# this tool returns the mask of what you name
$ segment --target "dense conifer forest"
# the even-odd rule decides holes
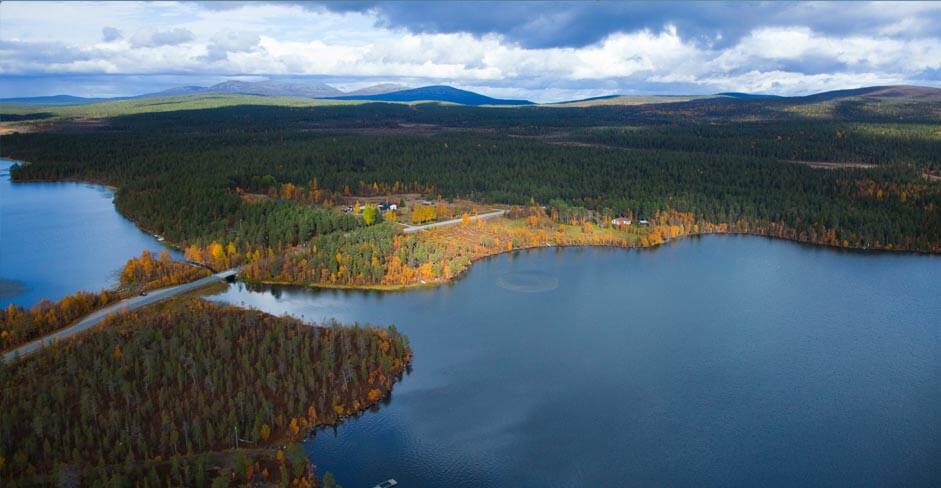
[[[137,480],[151,479],[151,486],[195,486],[198,477],[205,484],[213,459],[205,453],[241,447],[258,448],[302,439],[310,429],[331,424],[385,399],[411,359],[407,340],[393,328],[348,327],[333,323],[312,326],[293,319],[186,298],[112,318],[97,331],[47,349],[25,359],[0,366],[0,478],[5,486],[49,482],[66,469],[87,485],[110,483],[116,475]],[[265,473],[251,458],[233,471],[232,482],[277,478],[277,463]],[[285,470],[279,479],[288,481],[306,476],[306,455],[289,451],[278,454],[299,459],[279,463]]]
[[[937,170],[940,151],[935,103],[865,106],[887,117],[868,117],[831,107],[828,119],[801,113],[817,105],[785,105],[779,102],[723,103],[703,101],[638,107],[546,108],[483,108],[373,104],[314,108],[242,107],[115,117],[107,127],[91,131],[5,135],[2,154],[34,163],[13,170],[15,179],[84,179],[106,182],[120,187],[116,200],[119,210],[146,228],[181,244],[233,243],[239,251],[296,246],[317,235],[359,227],[363,220],[319,208],[343,195],[389,194],[407,191],[507,204],[547,203],[555,198],[586,209],[644,216],[667,210],[692,214],[698,220],[719,224],[744,221],[756,227],[783,224],[798,233],[825,230],[853,246],[933,251],[941,242],[941,193],[929,177]],[[430,133],[400,124],[415,120],[436,124]],[[822,170],[802,163],[833,162],[836,166]],[[602,128],[570,127],[591,121]]]

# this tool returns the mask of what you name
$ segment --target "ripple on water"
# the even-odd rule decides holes
[[[0,279],[0,300],[6,300],[12,298],[21,294],[27,290],[27,288],[23,282],[16,280]]]
[[[514,271],[505,273],[500,276],[497,281],[497,285],[504,289],[517,292],[536,293],[546,292],[556,289],[559,285],[559,281],[557,277],[542,271],[531,270],[525,271]]]

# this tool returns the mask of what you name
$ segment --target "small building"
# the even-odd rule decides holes
[[[639,224],[644,225],[649,225],[649,221],[646,219],[641,219],[640,221],[639,219]]]
[[[613,225],[620,226],[628,226],[632,224],[632,220],[625,217],[619,217],[611,220],[611,224]]]

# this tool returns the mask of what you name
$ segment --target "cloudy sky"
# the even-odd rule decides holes
[[[0,97],[70,94],[89,96],[133,95],[181,85],[207,85],[227,79],[316,79],[347,90],[385,81],[410,85],[449,84],[495,96],[551,101],[614,93],[639,94],[691,94],[739,91],[796,95],[831,89],[900,83],[941,86],[941,3],[625,3],[602,1],[568,3],[516,2],[333,2],[63,3],[0,2]]]

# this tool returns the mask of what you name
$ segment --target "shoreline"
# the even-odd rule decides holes
[[[492,253],[472,258],[468,266],[448,279],[423,283],[350,285],[319,283],[302,283],[282,281],[246,279],[240,276],[239,280],[247,284],[277,286],[287,286],[317,289],[352,290],[387,292],[401,292],[435,287],[455,282],[461,278],[480,260],[518,251],[546,248],[589,247],[596,247],[620,249],[652,249],[684,239],[714,235],[735,235],[761,237],[786,241],[801,245],[837,251],[864,254],[882,254],[939,256],[941,252],[922,250],[850,247],[845,247],[753,232],[731,231],[727,232],[701,232],[673,237],[656,244],[646,246],[638,245],[596,244],[587,243],[581,244],[550,244],[539,246],[526,246],[510,250],[500,249]],[[91,184],[101,186],[117,192],[118,188],[98,181],[72,178],[49,180],[43,179],[15,180],[10,176],[11,183],[46,183],[67,182]],[[138,229],[152,237],[159,236],[155,232],[121,212],[115,204],[115,209],[119,215],[135,225]],[[165,239],[157,242],[165,247],[181,252],[185,249],[184,245]],[[18,164],[33,164],[28,161],[17,160],[7,157],[0,157]]]
[[[142,232],[152,237],[162,236],[148,228],[139,222],[120,211],[113,202],[120,187],[111,185],[101,181],[77,178],[50,179],[35,179],[15,180],[10,174],[9,179],[10,184],[33,183],[79,183],[99,186],[112,191],[112,204],[116,212],[124,219],[130,222]],[[186,249],[183,246],[164,238],[163,240],[156,240],[159,244],[165,247],[182,252]],[[0,157],[0,159],[4,159],[19,164],[27,165],[32,163],[25,161],[13,159],[6,157]]]
[[[85,179],[73,178],[65,178],[52,180],[42,179],[13,179],[11,174],[9,180],[11,184],[30,184],[41,183],[46,184],[69,183],[78,183],[103,187],[115,193],[118,191],[118,187],[107,184],[103,182]]]
[[[249,285],[280,286],[324,290],[393,292],[404,292],[435,288],[455,283],[464,277],[477,262],[506,254],[543,249],[588,248],[605,248],[615,250],[652,250],[686,240],[712,236],[739,236],[765,238],[770,240],[783,241],[813,249],[864,255],[878,254],[883,255],[941,256],[941,253],[925,251],[854,248],[846,248],[756,233],[738,232],[702,232],[675,237],[653,245],[645,246],[622,246],[611,244],[558,244],[522,247],[511,250],[502,249],[494,253],[472,258],[468,266],[448,279],[423,283],[388,285],[377,284],[367,285],[339,285],[319,283],[301,283],[285,281],[261,280],[250,280],[239,276],[239,281]]]

